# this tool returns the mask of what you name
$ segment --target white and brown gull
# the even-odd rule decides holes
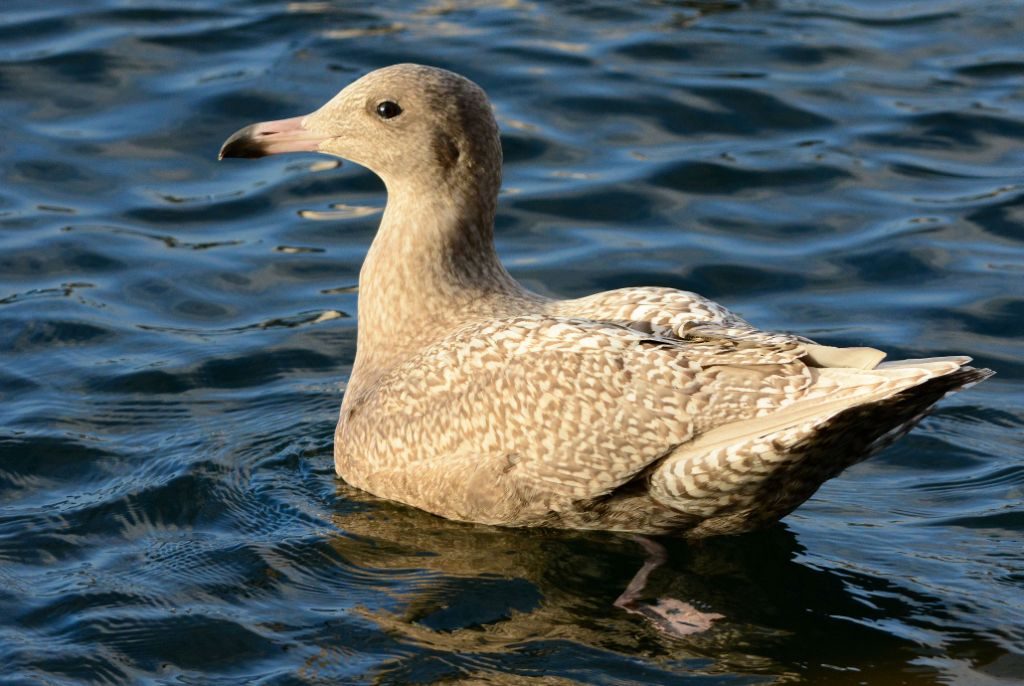
[[[882,362],[885,353],[869,348],[830,348],[793,335],[760,331],[718,304],[696,294],[667,288],[625,288],[570,300],[553,300],[527,291],[501,266],[492,239],[502,160],[498,128],[484,92],[467,78],[435,68],[403,63],[362,76],[311,115],[244,127],[224,144],[220,157],[255,157],[293,151],[317,151],[352,160],[381,176],[388,190],[387,207],[360,274],[357,352],[335,436],[336,472],[355,487],[453,519],[509,526],[549,526],[702,536],[743,532],[774,522],[804,502],[824,482],[902,434],[945,394],[991,375],[991,371],[969,367],[967,356]]]

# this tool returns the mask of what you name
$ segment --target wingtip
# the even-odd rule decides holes
[[[960,371],[968,371],[971,373],[968,381],[960,388],[967,388],[987,379],[995,375],[997,371],[987,368],[962,367]]]

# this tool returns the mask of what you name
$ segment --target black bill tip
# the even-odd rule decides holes
[[[218,160],[230,157],[235,158],[259,158],[268,155],[266,147],[256,135],[256,124],[245,127],[237,131],[226,140],[219,151]]]

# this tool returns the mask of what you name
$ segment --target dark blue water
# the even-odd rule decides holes
[[[1023,683],[1024,665],[1024,1],[826,0],[536,3],[497,0],[377,3],[183,0],[5,0],[0,9],[0,681],[6,683],[748,684],[796,681],[836,684]],[[907,439],[827,485],[805,506],[768,532],[692,545],[669,541],[670,562],[654,573],[645,597],[679,599],[726,616],[707,633],[675,639],[611,605],[644,559],[636,543],[610,534],[504,530],[451,523],[351,491],[332,476],[331,443],[335,416],[354,357],[356,278],[384,201],[381,183],[363,169],[311,155],[216,163],[218,144],[245,123],[306,113],[367,70],[405,60],[463,71],[490,91],[502,125],[508,167],[498,224],[499,249],[512,273],[536,291],[567,296],[629,285],[672,285],[713,296],[763,327],[790,330],[831,343],[876,345],[901,358],[965,352],[999,376],[948,400]]]

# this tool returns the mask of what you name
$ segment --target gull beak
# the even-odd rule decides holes
[[[243,158],[256,158],[281,153],[307,151],[318,151],[319,145],[330,137],[307,130],[304,126],[307,116],[301,116],[292,118],[258,123],[247,126],[237,131],[226,140],[219,151],[218,160],[228,157]]]

